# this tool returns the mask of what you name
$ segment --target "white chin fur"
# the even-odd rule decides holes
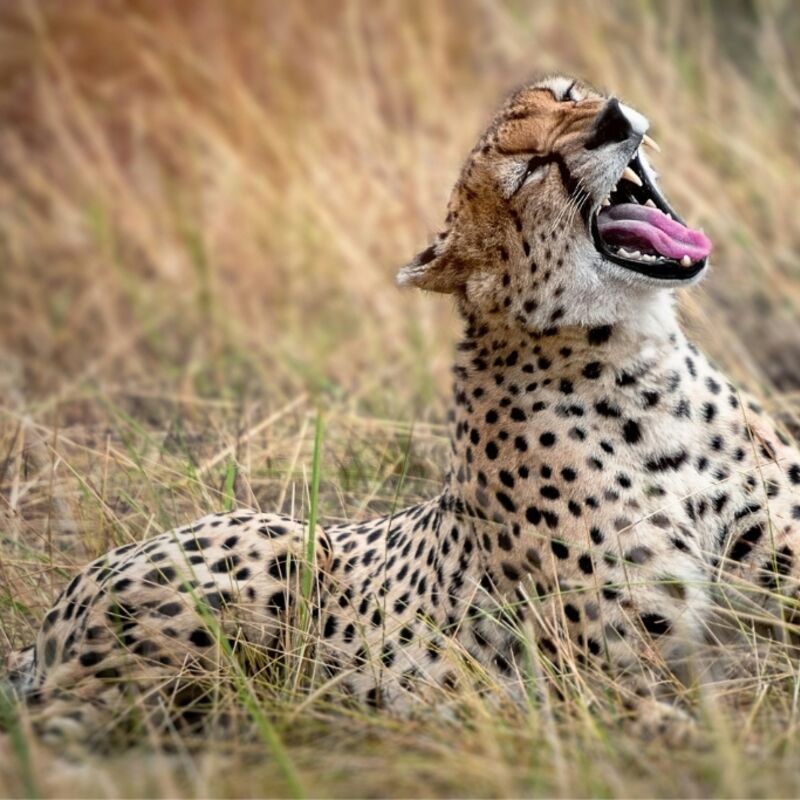
[[[559,325],[593,326],[618,323],[627,321],[633,323],[646,317],[651,318],[655,315],[664,321],[672,312],[673,294],[669,289],[681,286],[682,282],[653,280],[607,261],[601,257],[589,240],[585,239],[575,245],[572,254],[575,259],[571,268],[571,287],[556,301],[550,299],[541,306],[532,322],[536,327],[547,328],[549,316],[556,305],[564,309],[564,315],[559,321]]]

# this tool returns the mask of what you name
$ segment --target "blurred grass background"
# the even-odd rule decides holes
[[[406,503],[435,494],[445,468],[450,356],[458,325],[447,298],[396,291],[392,276],[436,232],[461,162],[506,91],[542,70],[570,72],[619,95],[648,115],[663,152],[656,159],[668,197],[693,226],[704,226],[716,245],[707,282],[682,299],[683,316],[701,344],[796,430],[800,401],[800,47],[800,7],[790,0],[706,2],[459,0],[287,2],[250,0],[9,0],[0,7],[0,650],[28,643],[41,614],[75,568],[107,548],[239,503],[305,514],[316,411],[326,418],[321,497],[323,520],[360,518],[390,508],[398,492]],[[706,749],[675,753],[637,742],[590,719],[522,721],[487,714],[466,730],[437,721],[404,725],[322,709],[276,712],[276,722],[308,793],[339,795],[798,795],[796,674],[789,666],[784,682],[754,681],[738,718],[714,721]],[[29,742],[39,792],[52,795],[283,794],[279,772],[248,746],[168,756],[155,752],[53,766],[52,755]],[[26,785],[20,759],[0,758],[0,792],[21,793]]]

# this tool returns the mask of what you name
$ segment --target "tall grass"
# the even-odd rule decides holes
[[[685,320],[702,344],[796,432],[800,379],[800,147],[796,133],[800,104],[800,14],[792,3],[775,2],[484,2],[279,2],[252,0],[17,0],[0,5],[0,630],[4,649],[28,643],[44,610],[76,568],[100,552],[235,504],[281,510],[324,522],[359,519],[434,495],[443,476],[451,347],[458,325],[446,299],[397,292],[392,275],[437,230],[462,159],[505,91],[537,72],[562,69],[613,90],[648,114],[663,152],[656,165],[673,204],[715,241],[714,268],[706,284],[683,300]],[[796,665],[779,651],[752,647],[753,671],[726,679],[713,696],[689,698],[702,717],[703,747],[676,749],[639,741],[619,725],[623,709],[594,702],[614,687],[579,672],[559,677],[564,702],[532,700],[527,712],[493,708],[478,697],[465,697],[465,723],[432,713],[402,723],[294,691],[309,653],[300,640],[289,688],[232,673],[221,701],[231,706],[259,703],[261,736],[228,737],[194,750],[174,740],[166,753],[152,740],[134,752],[70,760],[29,739],[24,716],[0,745],[0,793],[61,796],[310,794],[315,795],[797,795],[799,682]],[[325,409],[323,446],[315,408]],[[532,652],[528,669],[543,669]]]

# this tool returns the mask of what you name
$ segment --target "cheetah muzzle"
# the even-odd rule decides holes
[[[603,200],[599,211],[593,210],[589,224],[596,249],[606,258],[623,267],[660,280],[688,281],[699,275],[706,266],[712,244],[703,232],[688,228],[677,213],[673,210],[655,184],[655,177],[643,154],[638,151],[626,168],[625,177],[615,185],[609,196]]]

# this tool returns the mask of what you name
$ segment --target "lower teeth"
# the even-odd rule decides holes
[[[616,253],[621,256],[628,259],[653,263],[658,261],[662,258],[657,255],[642,253],[637,250],[631,251],[623,247],[616,248]],[[691,266],[693,262],[686,253],[679,261],[682,266],[687,267]]]
[[[659,260],[658,256],[650,254],[642,253],[638,250],[630,251],[623,247],[619,247],[617,252],[620,256],[634,260],[637,260],[647,262],[654,262]]]

